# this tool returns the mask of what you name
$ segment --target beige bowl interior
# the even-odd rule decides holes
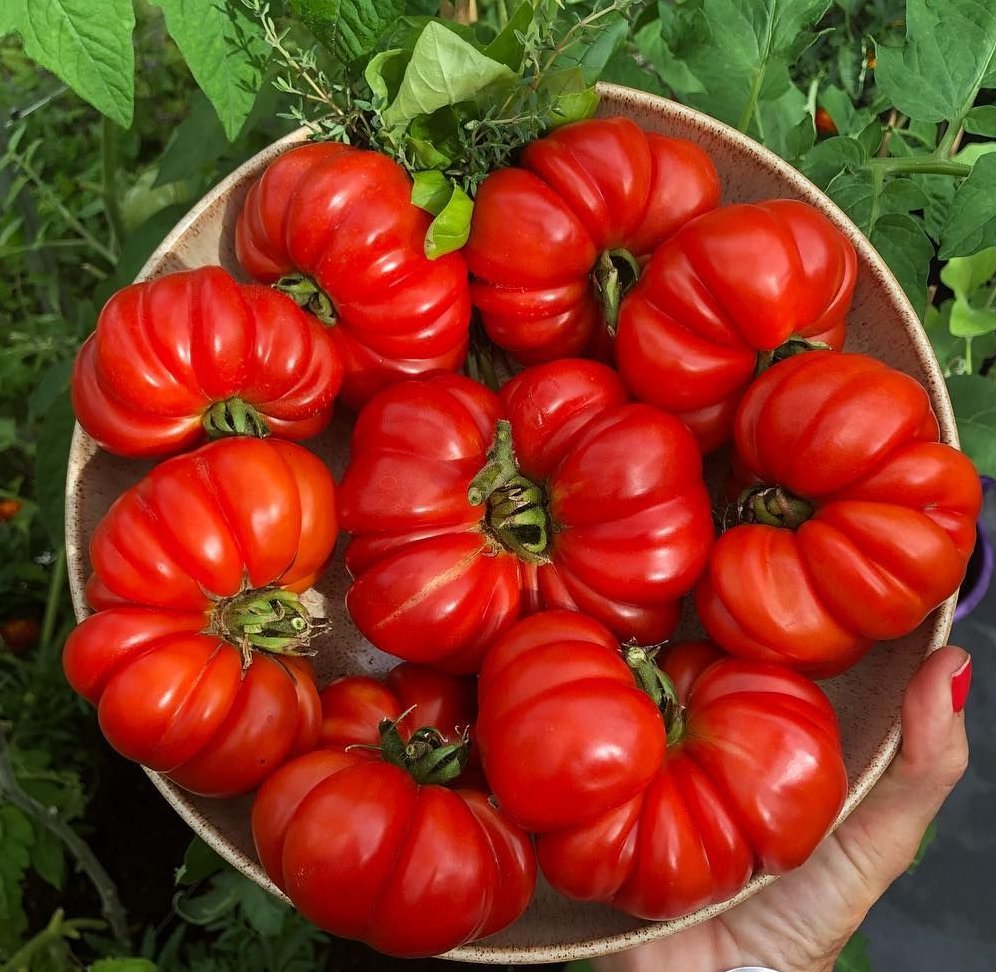
[[[917,378],[929,391],[945,443],[957,445],[956,431],[942,376],[916,315],[884,263],[850,221],[821,192],[778,157],[736,131],[697,112],[665,100],[612,85],[602,85],[601,115],[625,114],[647,130],[694,140],[709,152],[722,178],[724,203],[787,197],[803,200],[823,210],[855,244],[860,262],[846,349],[867,353]],[[887,766],[898,746],[900,699],[910,676],[924,656],[946,641],[955,607],[952,597],[906,638],[878,645],[861,664],[847,674],[824,683],[839,715],[851,788],[840,820],[849,814]],[[673,933],[714,915],[751,895],[771,879],[757,877],[735,899],[676,921],[648,924],[601,906],[583,905],[566,900],[541,883],[529,911],[511,927],[485,941],[454,950],[446,957],[491,964],[556,962],[612,952]],[[273,158],[304,136],[300,131],[265,150],[212,190],[185,216],[150,258],[137,279],[208,264],[219,264],[238,274],[233,244],[235,221],[248,188]],[[72,596],[78,619],[89,613],[82,590],[89,571],[87,544],[91,532],[112,501],[150,469],[149,464],[121,459],[100,451],[77,425],[71,449],[67,487],[67,545]],[[151,771],[151,780],[191,827],[238,869],[272,892],[278,894],[258,864],[249,831],[250,798],[220,801],[193,797]],[[386,671],[397,661],[367,644],[345,615],[343,602],[348,580],[339,555],[320,586],[309,594],[311,605],[333,622],[318,644],[317,668],[322,683],[345,673]],[[341,415],[312,448],[329,461],[338,480],[347,459],[349,421]],[[680,634],[696,633],[694,621],[687,619]]]

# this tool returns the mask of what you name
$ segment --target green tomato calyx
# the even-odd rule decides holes
[[[506,419],[497,422],[495,438],[487,457],[487,463],[473,479],[468,490],[468,501],[474,506],[485,506],[486,510],[482,523],[487,534],[505,549],[515,554],[526,563],[540,565],[548,562],[551,529],[545,490],[522,475],[518,468],[513,451],[511,425]]]
[[[783,487],[762,484],[743,491],[735,505],[736,515],[734,525],[747,524],[758,524],[794,530],[798,528],[812,516],[815,510],[814,504],[792,493]]]
[[[203,415],[203,427],[211,439],[235,436],[248,436],[262,439],[270,436],[270,429],[264,416],[253,406],[238,396],[216,402]]]
[[[832,350],[831,346],[825,342],[815,341],[796,335],[792,335],[784,342],[775,348],[758,351],[755,373],[755,377],[760,375],[769,368],[798,354],[818,350]]]
[[[638,685],[651,699],[660,711],[665,725],[667,746],[674,746],[683,738],[685,730],[684,707],[680,701],[674,684],[670,677],[658,667],[655,659],[659,649],[628,645],[623,650],[626,663],[630,669]]]
[[[616,333],[622,299],[635,284],[639,278],[641,270],[639,263],[632,253],[622,248],[604,250],[595,265],[593,272],[593,280],[603,306],[605,325],[610,335],[614,337]]]
[[[469,758],[470,746],[468,731],[464,731],[457,742],[449,743],[437,729],[426,726],[415,730],[405,742],[397,726],[413,711],[409,709],[395,720],[383,719],[379,725],[380,747],[371,747],[379,751],[384,761],[397,766],[409,773],[418,785],[444,785],[458,778],[466,767]]]
[[[318,283],[310,276],[300,273],[294,273],[282,277],[274,284],[274,288],[292,298],[298,306],[317,317],[322,323],[330,326],[336,324],[336,311],[331,297],[319,287]]]
[[[213,613],[213,620],[208,632],[221,638],[241,650],[243,658],[243,669],[248,668],[252,661],[253,652],[258,650],[276,654],[301,656],[315,654],[309,643],[317,629],[308,612],[296,594],[280,588],[266,588],[255,590],[247,590],[218,602]]]

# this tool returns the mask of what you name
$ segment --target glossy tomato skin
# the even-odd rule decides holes
[[[782,666],[730,659],[708,643],[686,643],[664,650],[657,662],[673,678],[684,713],[684,734],[667,746],[662,716],[637,685],[610,634],[592,621],[549,612],[524,620],[497,642],[481,670],[478,733],[485,770],[504,809],[513,818],[538,828],[537,851],[544,874],[557,890],[573,898],[607,903],[640,917],[658,920],[678,917],[736,894],[756,869],[775,874],[801,865],[827,832],[843,804],[847,785],[835,715],[825,696],[811,681]],[[603,722],[601,711],[634,691],[646,703],[615,711]],[[628,773],[625,789],[617,786],[619,773]]]
[[[312,278],[332,301],[335,320],[330,336],[346,367],[342,399],[355,409],[386,385],[437,370],[454,370],[462,364],[467,349],[470,308],[467,272],[463,257],[456,252],[431,261],[424,254],[424,238],[432,217],[411,204],[411,181],[401,167],[382,154],[324,141],[292,148],[273,162],[250,190],[236,228],[236,251],[240,263],[254,279],[270,284],[289,274],[302,273]]]
[[[914,379],[863,355],[808,352],[776,365],[759,379],[740,403],[735,429],[737,488],[763,483],[780,486],[813,505],[812,515],[795,530],[753,523],[734,527],[720,537],[696,593],[698,611],[709,634],[727,650],[744,657],[779,661],[821,678],[853,665],[874,641],[899,637],[912,630],[961,584],[974,543],[982,492],[975,467],[959,451],[938,442],[938,428],[926,391]],[[740,579],[754,577],[750,595]]]
[[[474,684],[419,666],[401,665],[383,681],[362,677],[342,678],[323,692],[322,748],[286,764],[262,786],[252,810],[253,835],[264,868],[307,918],[334,934],[360,939],[389,954],[406,957],[436,954],[500,930],[524,912],[535,884],[535,856],[529,837],[493,806],[482,789],[466,788],[463,775],[451,788],[432,784],[418,785],[405,769],[386,762],[372,749],[346,747],[378,743],[377,724],[384,718],[395,719],[413,703],[418,707],[404,723],[411,729],[429,723],[441,729],[451,718],[474,718]]]
[[[591,276],[601,252],[622,248],[641,260],[687,221],[718,206],[720,194],[718,176],[708,154],[691,142],[644,132],[629,119],[618,117],[586,120],[566,125],[525,148],[518,167],[492,172],[479,188],[466,255],[473,278],[472,296],[490,338],[527,364],[602,350],[608,343],[601,303]]]
[[[615,354],[621,376],[634,397],[678,415],[687,423],[706,453],[729,439],[737,404],[756,373],[759,352],[775,349],[794,336],[840,348],[856,279],[856,256],[852,245],[826,217],[812,207],[794,200],[774,200],[765,203],[729,205],[687,224],[653,254],[637,285],[622,302]]]
[[[313,748],[319,732],[320,709],[311,666],[306,659],[257,652],[244,672],[240,649],[226,642],[216,631],[216,607],[249,588],[301,591],[310,586],[331,554],[337,534],[332,477],[318,458],[300,446],[275,440],[227,439],[160,464],[137,485],[120,496],[92,533],[90,555],[94,571],[87,588],[89,602],[97,612],[78,626],[67,641],[63,660],[67,678],[76,690],[96,706],[104,735],[115,748],[199,794],[225,796],[249,791],[288,756]]]
[[[211,406],[237,397],[257,411],[271,433],[285,439],[304,439],[315,435],[327,425],[342,378],[343,365],[327,328],[298,308],[291,299],[264,286],[239,283],[219,267],[202,267],[131,285],[117,292],[103,308],[95,331],[80,350],[75,363],[72,384],[73,405],[81,425],[104,448],[123,456],[159,456],[196,446],[207,439],[203,419]]]
[[[401,657],[458,672],[476,671],[488,642],[520,616],[547,607],[587,611],[602,619],[622,638],[651,644],[665,638],[676,622],[678,598],[692,587],[704,564],[712,537],[711,517],[695,443],[679,420],[646,406],[628,403],[619,379],[606,365],[570,359],[530,368],[505,385],[499,397],[464,377],[444,375],[387,390],[361,413],[354,432],[351,459],[339,493],[341,522],[352,534],[345,561],[354,579],[346,604],[360,630],[379,648]],[[471,505],[467,488],[485,464],[499,418],[510,422],[515,456],[522,474],[542,487],[551,522],[549,546],[541,563],[526,562],[499,540],[485,523],[488,507]]]

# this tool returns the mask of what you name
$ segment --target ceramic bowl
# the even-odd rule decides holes
[[[773,197],[797,198],[819,208],[848,236],[857,250],[859,270],[846,346],[849,351],[865,352],[917,378],[927,389],[940,424],[942,442],[957,445],[956,429],[941,374],[917,316],[882,259],[844,214],[823,194],[781,159],[740,133],[696,111],[662,99],[617,86],[603,84],[600,115],[626,115],[646,130],[689,139],[700,144],[712,157],[722,181],[724,203],[757,201]],[[898,747],[900,703],[904,688],[923,657],[946,641],[955,604],[952,597],[906,638],[878,645],[855,669],[824,684],[839,715],[851,787],[840,820],[852,811],[885,769]],[[447,958],[491,964],[556,962],[613,952],[674,933],[714,915],[752,895],[772,878],[757,877],[733,900],[670,922],[643,922],[605,907],[570,902],[541,883],[527,913],[511,927],[488,939],[452,951]],[[137,279],[217,263],[238,274],[234,250],[234,227],[247,190],[271,160],[306,136],[300,131],[267,148],[214,188],[183,218],[146,263]],[[83,591],[89,568],[87,545],[92,529],[114,499],[149,470],[149,464],[117,458],[101,451],[77,425],[72,444],[67,485],[67,551],[73,603],[80,620],[88,613]],[[154,784],[197,834],[242,872],[277,895],[256,859],[249,828],[250,797],[219,801],[190,796],[154,772],[149,774]],[[317,669],[322,683],[345,673],[375,673],[389,669],[396,661],[368,645],[344,614],[343,601],[348,582],[340,554],[318,588],[308,593],[310,606],[331,620],[331,630],[318,641]],[[349,420],[341,415],[321,438],[309,444],[341,475],[347,457]],[[695,633],[694,621],[686,619],[681,634]]]

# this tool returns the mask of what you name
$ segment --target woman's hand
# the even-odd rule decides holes
[[[655,972],[672,967],[687,972],[721,972],[743,966],[764,966],[784,972],[831,972],[837,956],[873,904],[913,861],[923,833],[967,768],[968,746],[962,712],[971,676],[971,659],[963,649],[947,646],[930,655],[911,680],[904,697],[902,715],[903,740],[900,753],[874,789],[840,828],[823,842],[804,866],[782,877],[743,904],[711,920],[663,940],[593,961],[596,972]]]

